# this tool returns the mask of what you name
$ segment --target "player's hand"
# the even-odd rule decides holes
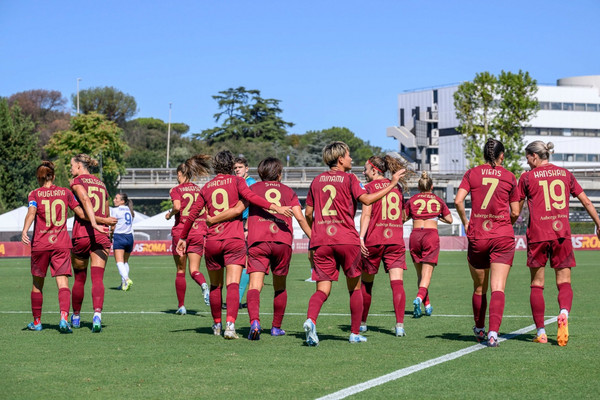
[[[364,242],[364,238],[361,238],[360,240],[361,252],[364,257],[368,257],[369,256],[369,252],[367,247],[366,246]]]
[[[290,206],[279,206],[275,204],[272,204],[272,206],[273,210],[279,214],[283,215],[287,217],[292,217],[293,215],[293,213]]]
[[[185,253],[187,245],[185,240],[183,239],[179,239],[178,244],[177,242],[176,250],[180,257],[185,255]]]
[[[105,221],[104,223],[107,225],[111,226],[115,226],[117,224],[118,220],[117,218],[113,217],[108,217],[104,219]]]
[[[27,234],[27,232],[22,232],[22,243],[26,245],[30,245],[30,240]]]
[[[99,225],[96,223],[97,224],[92,224],[92,227],[97,231],[104,234],[108,234],[109,232],[109,227],[103,225]]]
[[[394,185],[398,183],[401,178],[406,174],[406,169],[400,169],[393,174],[391,183]]]
[[[167,220],[171,220],[170,219],[172,216],[171,211],[168,211],[165,215],[165,219]]]
[[[596,227],[596,233],[598,238],[600,239],[600,227]]]

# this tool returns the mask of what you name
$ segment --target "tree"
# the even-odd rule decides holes
[[[122,137],[122,129],[117,126],[115,122],[109,121],[102,115],[94,112],[87,114],[81,114],[72,118],[69,130],[57,132],[51,139],[46,149],[50,155],[59,157],[57,164],[62,166],[63,177],[68,176],[67,169],[73,156],[80,153],[85,153],[99,160],[101,167],[100,173],[103,181],[111,195],[115,193],[119,177],[125,170],[123,157],[128,148]]]
[[[522,169],[520,163],[523,157],[523,127],[527,126],[527,122],[534,117],[538,109],[538,103],[535,97],[537,90],[537,81],[530,77],[529,73],[520,70],[517,74],[504,71],[497,77],[487,72],[478,73],[472,82],[466,82],[460,85],[454,95],[454,104],[459,125],[457,130],[465,136],[464,144],[466,157],[469,161],[469,167],[482,164],[484,160],[482,148],[489,137],[493,137],[501,141],[505,147],[505,161],[504,166],[515,174],[519,174]]]
[[[95,112],[102,114],[110,121],[116,122],[119,126],[123,126],[127,120],[134,116],[138,111],[136,102],[133,96],[124,93],[113,87],[97,87],[79,91],[79,98],[80,112],[84,114]],[[76,111],[77,105],[77,93],[70,96],[73,103],[73,107]]]
[[[276,141],[284,139],[287,133],[286,129],[295,125],[285,121],[279,116],[283,111],[279,106],[280,100],[272,99],[263,99],[260,95],[260,91],[254,89],[248,90],[243,87],[238,87],[219,92],[219,95],[212,96],[218,103],[219,112],[214,114],[215,122],[222,120],[222,125],[204,130],[199,134],[194,135],[194,137],[204,139],[210,144],[232,140],[238,140],[245,138],[251,141]]]
[[[37,135],[34,128],[34,124],[29,117],[25,116],[17,104],[10,108],[6,99],[0,99],[0,143],[3,143],[0,147],[0,212],[5,212],[26,204],[28,194],[36,185],[35,172],[39,162],[39,153],[37,149]]]
[[[23,114],[29,116],[34,124],[39,137],[38,148],[43,158],[48,158],[43,149],[48,142],[52,134],[60,130],[68,129],[69,126],[70,116],[66,108],[67,99],[59,91],[53,90],[36,89],[15,93],[8,98],[8,103],[11,108],[14,104],[18,104]]]

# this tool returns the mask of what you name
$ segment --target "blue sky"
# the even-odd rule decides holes
[[[295,123],[290,134],[344,125],[360,137],[386,149],[397,149],[397,142],[385,136],[386,127],[397,124],[397,95],[407,90],[470,80],[476,73],[527,70],[541,84],[553,84],[561,77],[600,74],[600,37],[597,29],[600,1],[447,1],[378,1],[260,1],[223,0],[219,1],[24,1],[0,1],[0,97],[31,89],[60,90],[68,99],[76,90],[76,80],[81,77],[80,89],[101,86],[113,86],[135,97],[139,108],[138,116],[168,119],[169,103],[172,103],[172,121],[188,123],[193,133],[215,126],[213,116],[218,106],[211,96],[228,88],[241,86],[260,90],[263,97],[280,99],[284,120]]]

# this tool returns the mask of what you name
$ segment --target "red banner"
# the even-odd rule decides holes
[[[171,241],[167,240],[151,240],[149,241],[136,241],[131,255],[171,255]],[[30,257],[30,247],[24,245],[20,242],[0,242],[0,257]],[[572,235],[572,242],[574,250],[600,250],[600,241],[596,235]],[[442,251],[466,251],[467,247],[467,238],[455,236],[440,236],[440,246]],[[292,247],[294,253],[308,253],[309,239],[294,239]],[[518,236],[515,238],[516,244],[516,250],[526,250],[526,240],[525,236]],[[408,250],[408,238],[405,238],[405,245]]]

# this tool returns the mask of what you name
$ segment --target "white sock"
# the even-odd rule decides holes
[[[128,262],[125,262],[127,263],[123,263],[125,264],[126,274],[127,278],[129,278],[129,274],[130,268]]]
[[[564,309],[561,309],[560,312],[560,314],[565,314],[568,320],[569,314],[568,310]]]
[[[128,278],[128,274],[126,270],[126,264],[122,262],[117,262],[117,267],[122,278],[122,281],[125,282]]]
[[[97,316],[101,318],[101,313],[99,312],[94,312],[94,315],[92,316],[96,317]]]
[[[489,331],[488,334],[488,339],[492,337],[496,340],[498,339],[498,333],[494,331]]]
[[[546,334],[545,327],[537,329],[537,336],[541,336],[542,334]]]

